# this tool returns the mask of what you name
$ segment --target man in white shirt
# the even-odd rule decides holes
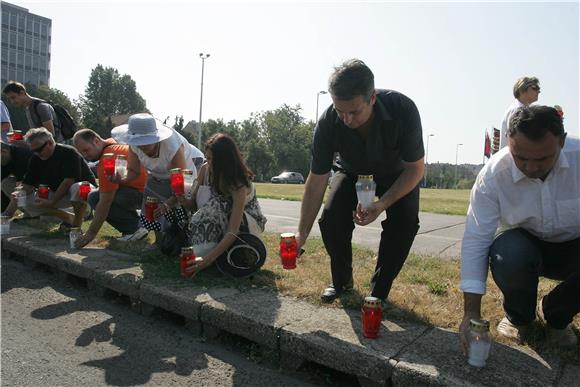
[[[503,294],[503,305],[506,317],[498,324],[498,333],[520,341],[524,329],[536,318],[536,305],[538,317],[546,326],[546,336],[551,345],[574,346],[579,341],[569,325],[580,310],[580,139],[566,136],[561,117],[554,108],[545,106],[529,106],[517,110],[512,117],[508,131],[509,147],[495,154],[480,172],[472,189],[461,253],[461,288],[464,293],[464,317],[460,327],[460,337],[465,351],[467,347],[466,333],[471,318],[480,318],[481,298],[486,290],[486,281],[489,264],[495,282]],[[563,281],[537,304],[537,289],[539,276]]]
[[[509,122],[515,111],[524,106],[528,106],[538,100],[540,89],[538,77],[522,77],[517,80],[513,87],[513,94],[515,99],[505,112],[501,127],[499,149],[505,148],[508,144],[508,140],[507,135]]]

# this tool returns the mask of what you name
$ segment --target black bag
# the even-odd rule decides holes
[[[34,100],[34,108],[38,117],[38,104],[42,103],[46,103],[52,106],[58,119],[58,125],[54,120],[53,123],[54,127],[60,131],[64,139],[71,139],[77,130],[77,126],[69,112],[63,107],[57,104],[48,101],[40,100]]]
[[[159,246],[161,252],[168,256],[174,257],[178,257],[181,253],[181,248],[188,246],[188,237],[185,230],[180,226],[177,220],[173,220],[170,227],[167,231],[162,234],[161,239]]]

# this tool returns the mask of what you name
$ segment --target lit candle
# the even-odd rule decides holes
[[[298,248],[296,239],[295,234],[291,233],[281,233],[280,248],[280,255],[283,268],[289,270],[296,268],[296,261],[298,254]]]
[[[106,176],[113,176],[115,173],[115,155],[112,153],[107,153],[103,155],[102,161],[104,172]]]

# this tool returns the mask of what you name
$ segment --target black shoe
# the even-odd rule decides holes
[[[349,291],[353,289],[353,282],[351,277],[349,282],[345,285],[340,287],[335,287],[334,284],[330,284],[323,292],[321,295],[321,300],[325,303],[329,303],[333,302],[336,298],[340,297],[344,291]]]

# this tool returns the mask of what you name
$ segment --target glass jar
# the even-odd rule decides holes
[[[50,189],[48,186],[49,185],[41,184],[40,184],[38,189],[37,192],[37,197],[40,199],[44,199],[48,200],[49,199],[49,195]]]
[[[10,225],[11,217],[9,216],[2,215],[1,218],[0,231],[0,235],[9,235],[10,233]]]
[[[124,155],[117,155],[115,162],[115,173],[118,178],[122,179],[126,179],[127,177],[127,157]]]
[[[374,201],[376,188],[376,184],[373,180],[373,175],[358,175],[358,179],[356,183],[356,189],[358,201],[364,209],[371,205]]]
[[[86,202],[88,200],[88,196],[91,191],[91,186],[89,182],[85,181],[83,181],[79,186],[79,196],[81,200]]]
[[[280,241],[280,255],[283,268],[287,270],[291,270],[296,268],[296,262],[298,255],[298,247],[295,235],[294,233],[282,233]]]
[[[103,165],[103,168],[105,176],[113,176],[115,173],[115,155],[112,153],[105,153],[101,161]]]
[[[471,319],[469,327],[468,345],[468,364],[480,368],[484,367],[489,356],[491,345],[491,337],[489,333],[489,321],[476,319]]]
[[[194,263],[196,258],[193,247],[184,247],[181,249],[180,260],[180,270],[181,276],[187,278],[191,278],[194,273],[192,272],[187,272],[186,269],[189,264]]]
[[[27,194],[25,190],[24,190],[22,186],[17,186],[15,190],[14,194],[16,198],[18,207],[22,208],[26,206],[26,198]]]
[[[159,200],[155,197],[148,196],[146,200],[144,211],[144,215],[145,219],[151,222],[153,222],[155,219],[154,213],[158,206],[159,202]]]
[[[75,248],[75,244],[77,240],[81,237],[81,229],[78,227],[73,227],[72,229],[71,227],[69,234],[70,248],[73,249]]]
[[[175,196],[180,196],[184,195],[184,177],[180,168],[174,168],[170,170],[170,182],[171,188]]]
[[[191,199],[195,180],[193,172],[193,170],[187,169],[183,169],[182,172],[184,180],[184,188],[187,199]]]
[[[363,306],[362,311],[362,318],[363,336],[367,338],[377,338],[379,334],[382,318],[382,304],[380,299],[376,297],[369,296],[365,297]]]

